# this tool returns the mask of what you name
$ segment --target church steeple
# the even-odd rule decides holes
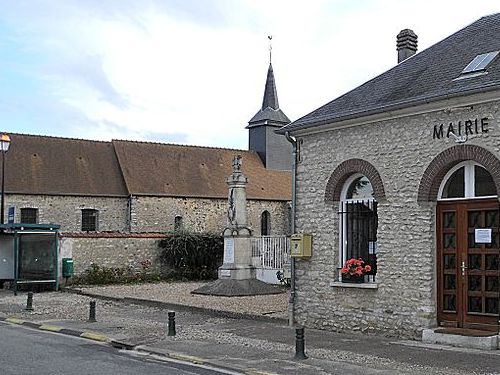
[[[279,107],[278,97],[272,64],[270,63],[269,65],[262,104],[262,108],[257,112],[249,122],[248,129],[257,126],[262,126],[267,125],[277,127],[281,127],[291,122]]]
[[[284,136],[275,133],[275,130],[291,122],[289,119],[279,107],[276,85],[271,59],[271,45],[270,47],[270,58],[261,109],[255,114],[249,122],[246,128],[249,129],[249,150],[257,152],[266,167],[270,169],[287,170],[291,170],[291,144],[287,142]],[[270,41],[272,37],[268,37]]]
[[[262,110],[268,107],[275,109],[279,109],[279,105],[278,100],[272,64],[270,63],[269,65],[266,82],[265,89],[262,106]]]

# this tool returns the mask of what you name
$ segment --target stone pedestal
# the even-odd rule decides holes
[[[224,253],[223,264],[218,271],[218,280],[212,283],[206,284],[191,293],[200,294],[227,296],[245,296],[263,294],[273,294],[282,293],[281,289],[273,285],[270,285],[256,279],[256,271],[252,264],[251,251],[251,230],[247,225],[246,198],[246,189],[247,179],[243,174],[241,170],[241,156],[238,155],[233,161],[233,173],[226,180],[229,188],[227,218],[227,226],[223,233],[224,237]]]

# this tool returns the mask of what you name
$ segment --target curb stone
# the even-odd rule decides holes
[[[2,321],[13,324],[28,327],[34,329],[72,336],[77,337],[88,339],[95,341],[112,344],[114,340],[102,334],[90,331],[82,331],[65,328],[61,326],[57,326],[45,324],[40,324],[20,319],[13,317],[0,317],[0,321]]]
[[[233,319],[243,319],[247,320],[271,322],[285,325],[288,324],[288,318],[274,317],[264,315],[259,315],[247,313],[241,313],[228,311],[224,311],[207,308],[186,305],[138,298],[126,297],[112,297],[84,291],[80,289],[66,288],[61,288],[61,291],[81,295],[98,299],[147,306],[172,310],[206,314],[215,317],[219,317]]]
[[[233,372],[238,372],[245,375],[280,375],[276,373],[262,371],[257,369],[252,369],[243,368],[235,366],[232,367],[214,363],[209,360],[197,357],[175,352],[167,352],[146,346],[138,346],[134,349],[138,352],[151,355],[187,362],[197,365],[209,366]]]

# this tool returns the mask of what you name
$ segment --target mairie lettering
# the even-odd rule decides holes
[[[447,125],[443,124],[438,125],[434,125],[433,134],[433,139],[440,139],[445,137],[449,138],[454,135],[459,136],[465,135],[466,136],[483,133],[487,133],[489,130],[489,118],[487,117],[473,119],[461,120],[457,122],[451,122]]]

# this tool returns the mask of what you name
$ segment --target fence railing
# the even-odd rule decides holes
[[[254,267],[266,269],[283,269],[284,263],[289,262],[290,252],[290,238],[285,236],[263,236],[261,237],[257,237],[251,238],[252,258],[252,262]]]

